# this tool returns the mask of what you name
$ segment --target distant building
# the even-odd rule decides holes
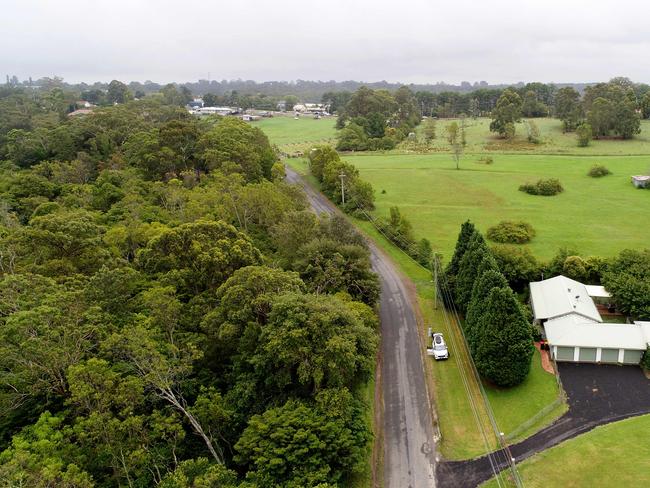
[[[189,102],[188,101],[187,107],[193,109],[202,108],[204,107],[204,103],[202,99],[198,98],[195,98],[195,99]]]
[[[632,181],[632,182],[636,188],[647,188],[650,184],[650,176],[646,175],[637,175],[631,177]]]
[[[294,105],[293,110],[295,112],[309,114],[326,114],[328,110],[328,106],[324,104],[316,103],[306,103]]]
[[[558,276],[547,280],[530,283],[531,304],[535,322],[543,328],[543,333],[550,347],[551,356],[557,361],[629,364],[638,364],[650,343],[650,322],[636,322],[632,324],[604,323],[594,301],[609,298],[609,293],[601,286],[588,286],[563,276]]]
[[[67,114],[70,117],[74,117],[86,115],[92,113],[93,109],[91,108],[85,108],[81,109],[75,110],[74,111]]]
[[[232,107],[200,107],[189,109],[190,113],[196,115],[202,116],[213,115],[220,115],[224,116],[229,115],[234,115],[239,113],[239,109]]]

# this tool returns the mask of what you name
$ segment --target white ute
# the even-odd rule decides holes
[[[432,346],[434,359],[438,360],[445,359],[449,359],[449,354],[443,335],[440,333],[434,333],[432,336]]]

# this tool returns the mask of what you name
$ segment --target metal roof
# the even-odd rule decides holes
[[[610,298],[611,294],[606,290],[604,286],[596,285],[585,285],[586,290],[590,297],[605,298]]]
[[[560,317],[569,314],[576,314],[588,319],[598,322],[603,322],[585,285],[562,275],[538,282],[530,282],[531,302],[535,319],[550,319]]]
[[[646,350],[650,341],[650,322],[638,322],[634,324],[623,324],[601,323],[586,320],[578,315],[573,314],[547,321],[544,325],[547,340],[552,345],[561,346],[595,347],[621,349]]]

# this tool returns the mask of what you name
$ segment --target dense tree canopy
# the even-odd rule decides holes
[[[33,99],[18,91],[0,92],[0,324],[0,484],[16,486],[120,487],[238,487],[335,485],[352,474],[366,455],[370,433],[365,423],[366,406],[355,397],[373,374],[378,343],[375,305],[379,289],[364,241],[342,217],[320,218],[306,211],[306,198],[299,189],[284,182],[275,152],[261,130],[234,118],[193,119],[182,106],[190,95],[181,87],[167,86],[161,94],[131,101],[130,88],[115,81],[107,92],[87,94],[103,106],[85,115],[66,116],[67,102],[78,98],[60,90]],[[351,166],[342,166],[351,176],[345,183],[350,202],[372,206],[372,194]],[[284,468],[264,465],[256,447],[276,444],[272,459],[284,459]],[[293,415],[284,405],[299,406],[294,439],[284,441],[284,421]],[[315,443],[313,453],[305,454],[302,434],[307,425]],[[259,431],[254,414],[269,424]]]
[[[611,264],[603,276],[603,283],[611,294],[620,311],[637,319],[650,320],[650,250],[647,249],[643,251],[631,250],[623,251]]]

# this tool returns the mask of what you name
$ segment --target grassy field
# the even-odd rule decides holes
[[[411,221],[416,237],[427,237],[446,260],[451,256],[461,223],[470,218],[482,232],[502,220],[525,220],[535,228],[537,235],[529,245],[535,256],[545,259],[552,257],[560,247],[569,247],[581,254],[611,256],[623,249],[647,246],[647,235],[643,225],[650,207],[650,192],[635,189],[630,182],[630,174],[643,174],[650,169],[650,156],[579,156],[524,154],[493,154],[494,163],[490,165],[476,163],[481,155],[466,155],[461,162],[461,169],[457,171],[449,154],[369,154],[345,156],[359,169],[362,178],[373,185],[376,196],[377,216],[388,216],[390,206],[399,206],[401,213]],[[519,185],[548,177],[558,178],[564,187],[564,193],[552,197],[534,196],[518,191]],[[601,178],[588,178],[587,173],[594,164],[605,164],[614,174]]]
[[[540,132],[540,144],[532,144],[527,141],[526,122],[516,123],[516,136],[514,142],[506,142],[489,132],[490,119],[486,118],[472,119],[465,119],[467,146],[465,150],[469,153],[489,153],[508,152],[513,153],[522,152],[527,153],[597,155],[650,155],[650,120],[642,120],[642,132],[633,139],[628,141],[612,140],[593,140],[587,148],[578,148],[575,133],[563,133],[560,121],[551,118],[531,119],[537,126]],[[437,137],[430,146],[431,151],[449,151],[445,135],[445,127],[454,120],[459,123],[458,119],[439,119],[436,124]],[[423,126],[419,125],[418,131],[422,131]]]
[[[650,414],[602,426],[532,457],[519,465],[519,471],[525,486],[529,488],[561,486],[567,488],[616,487],[650,486],[650,443],[647,436],[650,431]],[[487,488],[494,488],[498,486],[494,480],[481,486]]]
[[[520,127],[516,143],[506,143],[489,134],[489,119],[469,120],[467,132],[468,146],[458,171],[446,149],[444,127],[450,121],[438,120],[438,138],[425,154],[401,150],[382,153],[356,153],[343,156],[359,169],[362,177],[373,185],[376,195],[377,216],[386,216],[391,206],[398,205],[403,214],[411,221],[417,237],[427,237],[446,260],[453,250],[460,224],[470,218],[482,231],[504,219],[526,220],[536,229],[538,235],[529,245],[533,253],[542,260],[552,257],[560,247],[568,247],[583,255],[611,256],[623,249],[648,246],[643,224],[650,206],[650,192],[635,190],[630,182],[630,175],[650,173],[650,121],[643,121],[641,134],[630,141],[611,140],[595,141],[588,148],[577,148],[574,134],[562,134],[560,121],[552,119],[536,119],[544,142],[538,146],[524,142],[525,129]],[[316,142],[334,141],[333,119],[322,119],[277,117],[260,121],[259,125],[273,142],[288,152],[304,150]],[[517,190],[520,184],[548,177],[558,177],[566,190],[556,197],[531,196]],[[586,173],[595,164],[605,164],[614,174],[603,178],[589,178]],[[478,160],[489,155],[495,160],[492,165],[481,164]]]
[[[334,145],[335,131],[334,126],[336,119],[332,118],[312,119],[314,117],[304,116],[296,120],[291,116],[278,116],[271,118],[264,118],[258,121],[254,122],[254,125],[262,129],[267,135],[272,143],[277,145],[283,151],[289,153],[300,151],[304,151],[312,145],[319,143],[329,143]]]
[[[496,443],[477,381],[473,381],[467,351],[461,346],[462,340],[458,325],[451,317],[444,317],[442,308],[434,309],[434,288],[429,271],[416,264],[407,256],[383,237],[370,222],[355,219],[355,224],[377,243],[398,265],[401,271],[411,279],[416,287],[422,320],[420,324],[422,338],[429,327],[443,333],[452,348],[449,361],[436,362],[430,357],[427,365],[429,382],[438,416],[441,435],[440,452],[448,459],[464,459],[478,456],[495,447]],[[508,441],[516,441],[526,437],[551,422],[565,411],[566,407],[563,402],[522,430],[524,424],[543,410],[557,403],[560,393],[555,377],[542,369],[540,355],[536,352],[532,362],[531,373],[524,383],[513,389],[501,389],[484,385],[500,431],[510,437]],[[291,166],[303,175],[307,175],[308,169],[304,159],[287,160]],[[463,383],[463,376],[469,378],[467,388]],[[476,404],[476,413],[472,410],[471,401]],[[483,437],[481,430],[487,432],[487,440]]]

